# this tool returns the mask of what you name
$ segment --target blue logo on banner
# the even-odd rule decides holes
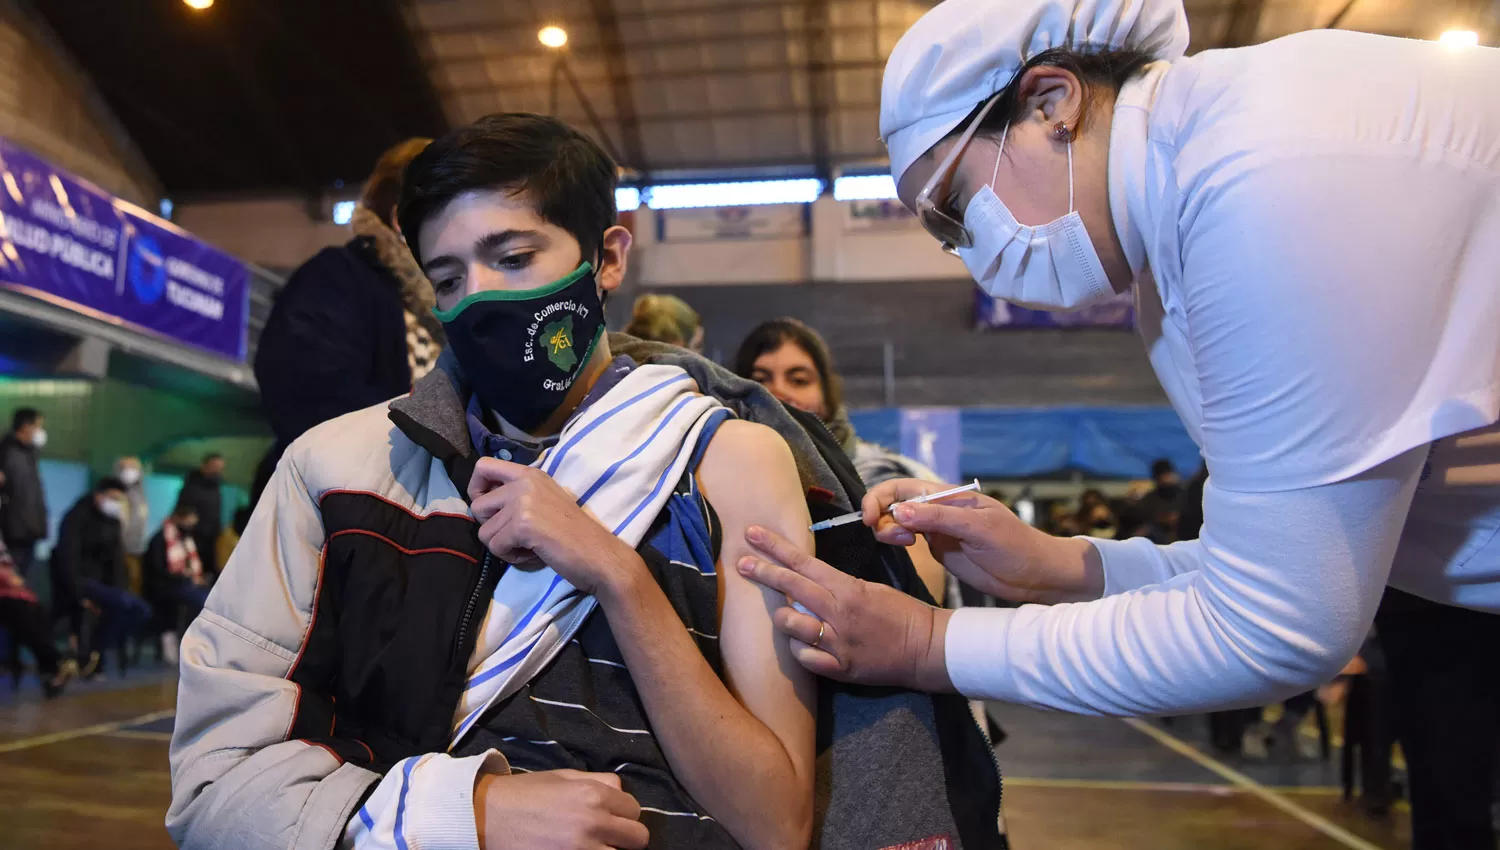
[[[167,274],[161,248],[153,238],[137,234],[132,240],[127,271],[128,278],[139,300],[144,304],[154,304],[163,294],[167,279]]]

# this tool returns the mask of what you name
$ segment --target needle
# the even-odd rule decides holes
[[[892,511],[896,505],[905,504],[923,503],[940,499],[966,492],[980,491],[980,484],[976,478],[972,483],[942,491],[894,503],[886,508],[887,512]],[[810,530],[815,532],[854,523],[862,520],[863,512],[856,511],[816,523],[811,526]]]

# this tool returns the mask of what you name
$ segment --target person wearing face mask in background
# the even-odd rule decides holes
[[[157,533],[152,536],[144,556],[144,581],[146,597],[159,613],[171,608],[174,612],[163,623],[162,642],[164,659],[173,663],[176,659],[181,630],[196,617],[205,604],[209,591],[209,581],[193,535],[200,518],[195,507],[189,503],[179,502]]]
[[[48,536],[48,520],[44,489],[39,470],[39,455],[47,440],[44,418],[38,410],[23,407],[13,413],[11,430],[0,441],[0,536],[9,548],[16,572],[24,579],[28,576],[33,563],[36,544]]]
[[[71,619],[72,634],[80,639],[79,654],[85,660],[84,669],[91,674],[97,667],[99,654],[112,647],[121,650],[121,668],[127,665],[121,640],[137,633],[152,616],[152,607],[126,587],[121,518],[124,514],[126,485],[116,477],[102,479],[69,510],[62,522],[50,564],[53,586],[54,615],[65,614]],[[99,619],[89,641],[82,638],[91,631],[84,628],[85,612],[97,614]]]
[[[1078,308],[1134,287],[1140,331],[1161,384],[1207,461],[1202,539],[1178,544],[1050,538],[1023,525],[1004,506],[972,493],[941,504],[886,506],[938,488],[924,482],[888,482],[868,494],[865,518],[888,543],[925,536],[950,570],[1014,601],[1079,604],[949,612],[922,608],[849,579],[769,537],[750,572],[824,619],[784,610],[778,620],[811,670],[848,679],[903,682],[1054,709],[1109,715],[1177,714],[1281,699],[1330,681],[1361,646],[1382,599],[1419,600],[1380,627],[1396,689],[1410,697],[1398,710],[1403,739],[1422,731],[1411,757],[1415,847],[1491,847],[1494,837],[1486,805],[1445,812],[1449,800],[1489,796],[1500,742],[1500,505],[1500,99],[1500,51],[1326,30],[1185,58],[1188,20],[1180,0],[949,0],[928,11],[897,44],[885,69],[880,120],[900,198],[994,297],[1049,310]]]
[[[216,554],[218,539],[223,527],[222,512],[222,478],[225,466],[224,458],[219,453],[211,453],[205,456],[199,467],[188,474],[179,497],[180,502],[191,506],[197,511],[198,521],[193,534],[199,556],[210,576],[216,574],[222,565],[217,562]]]
[[[146,550],[149,534],[149,508],[144,489],[142,464],[138,457],[126,456],[116,460],[114,475],[126,486],[124,511],[121,518],[122,544],[124,548],[128,590],[139,595],[143,593],[142,558]]]

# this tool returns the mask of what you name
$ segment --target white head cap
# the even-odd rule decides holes
[[[892,174],[897,183],[913,162],[953,130],[980,103],[1004,88],[1027,61],[1048,49],[1065,46],[1083,50],[1138,49],[1164,60],[1182,57],[1188,42],[1188,25],[1182,0],[946,0],[921,17],[897,43],[884,71],[879,132],[888,149]]]

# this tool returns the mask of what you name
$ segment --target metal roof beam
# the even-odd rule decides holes
[[[621,33],[613,0],[590,0],[595,26],[600,36],[606,74],[609,78],[616,119],[619,126],[625,161],[620,164],[646,174],[648,169],[635,107],[634,93],[622,43]]]
[[[803,35],[808,80],[810,135],[813,163],[818,176],[827,182],[832,180],[832,164],[830,159],[829,142],[830,130],[828,118],[832,96],[832,73],[829,68],[833,61],[833,50],[830,32],[831,22],[828,0],[805,0]]]
[[[748,11],[771,11],[800,13],[806,0],[760,0],[752,3],[745,0],[728,0],[678,8],[619,12],[616,17],[619,23],[632,23],[649,20],[659,21],[702,17],[706,15],[731,15],[742,16]],[[489,24],[462,23],[446,26],[420,28],[422,32],[436,35],[451,34],[466,34],[482,36],[496,32],[503,32],[530,26],[534,23],[532,17],[521,19],[513,18]],[[567,23],[581,21],[577,16],[560,15],[548,19],[566,27]],[[504,9],[508,4],[495,4]]]
[[[785,117],[808,118],[807,108],[792,105],[773,106],[715,110],[709,109],[635,116],[638,125],[652,125],[666,123],[675,123]],[[860,102],[856,103],[840,103],[830,114],[868,113],[872,115],[878,113],[879,102]],[[622,123],[619,116],[607,113],[600,113],[595,116],[605,124]],[[551,114],[562,119],[563,113],[554,109]]]
[[[806,26],[798,25],[758,30],[747,30],[711,35],[696,35],[689,38],[674,38],[631,40],[628,52],[638,55],[658,50],[690,46],[788,41],[806,34]],[[543,59],[551,55],[551,50],[533,48],[534,40],[528,37],[526,49],[501,52],[484,52],[477,49],[466,52],[450,52],[440,58],[429,58],[429,65],[452,65],[468,62],[482,62],[502,57],[509,59],[522,58]],[[831,36],[874,37],[878,46],[879,33],[886,30],[898,37],[906,28],[893,22],[883,22],[878,25],[829,23],[823,30]],[[593,44],[582,38],[569,42],[569,50],[575,54],[605,49],[604,43]]]
[[[732,77],[758,73],[787,74],[795,72],[822,71],[826,72],[883,70],[885,60],[852,60],[820,63],[813,62],[796,64],[784,62],[750,63],[733,67],[654,71],[635,74],[632,78],[638,82],[650,80],[683,80],[720,77]],[[487,93],[502,96],[507,94],[536,92],[540,84],[532,79],[522,82],[502,85],[487,81],[479,83],[440,87],[439,94],[446,95],[479,94]],[[607,74],[580,74],[575,77],[581,83],[607,83],[611,80]]]

